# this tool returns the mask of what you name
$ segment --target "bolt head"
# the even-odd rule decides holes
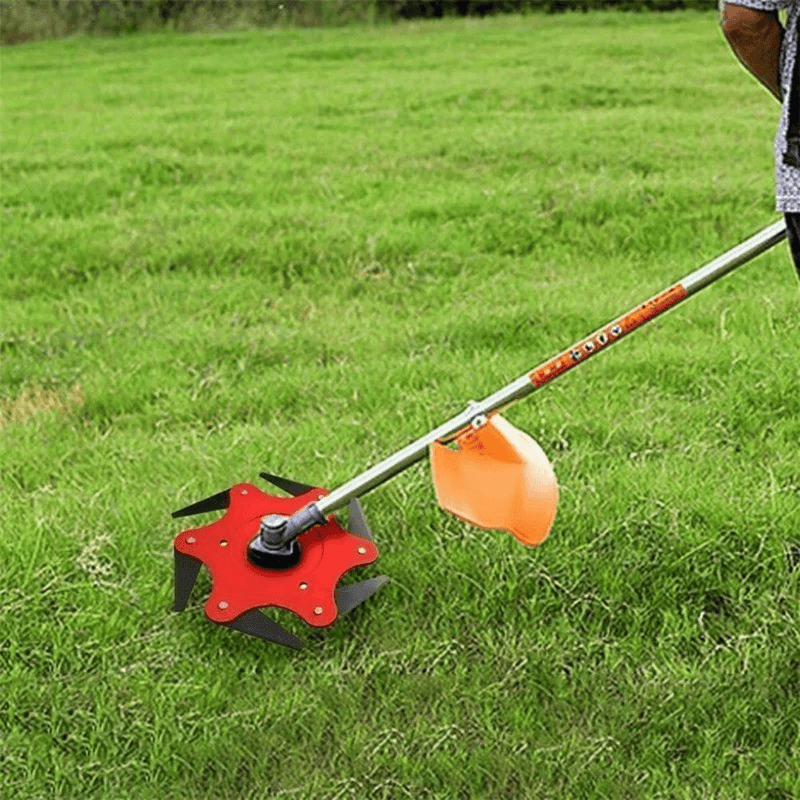
[[[299,585],[299,589],[301,590],[305,590],[308,588],[308,584],[305,582],[301,582]]]
[[[223,610],[227,609],[229,604],[225,601],[221,601],[220,603],[219,601],[218,607],[219,609]]]
[[[186,542],[189,544],[194,544],[196,541],[195,537],[187,537]]]
[[[358,549],[358,553],[364,555],[362,554],[366,554],[367,551],[365,547],[359,547]]]
[[[314,614],[317,615],[321,615],[323,612],[323,608],[320,606],[318,606],[314,608]]]
[[[262,526],[271,529],[279,529],[283,527],[287,517],[275,514],[271,514],[262,518]]]
[[[227,547],[228,543],[226,540],[222,540],[221,542],[220,540],[220,547]]]

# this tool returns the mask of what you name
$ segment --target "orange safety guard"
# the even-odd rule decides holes
[[[529,436],[496,413],[483,426],[467,431],[455,440],[458,450],[434,441],[430,448],[433,480],[438,502],[443,509],[468,522],[482,528],[506,530],[527,546],[534,546],[546,539],[555,517],[558,500],[558,488],[553,468],[539,445]]]

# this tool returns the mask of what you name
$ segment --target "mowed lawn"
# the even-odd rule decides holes
[[[800,286],[784,243],[504,414],[543,446],[559,475],[561,505],[548,541],[530,550],[503,532],[479,531],[437,507],[427,465],[415,466],[362,499],[382,557],[345,581],[386,573],[391,581],[379,594],[329,629],[315,631],[284,610],[267,613],[307,643],[299,654],[214,625],[202,613],[211,582],[203,571],[186,612],[172,613],[172,539],[201,518],[173,521],[169,512],[266,471],[332,489],[775,220],[772,144],[779,107],[736,63],[712,14],[588,14],[406,23],[395,27],[284,30],[49,41],[2,50],[2,235],[0,273],[0,680],[2,796],[32,798],[360,799],[794,798],[800,796],[800,323]]]

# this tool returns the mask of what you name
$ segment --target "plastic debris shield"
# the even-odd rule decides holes
[[[546,539],[555,518],[558,500],[558,486],[553,469],[546,455],[531,437],[513,426],[497,413],[480,427],[470,430],[455,440],[457,450],[436,441],[429,447],[434,486],[438,502],[443,509],[480,528],[506,530],[527,546],[534,546]]]

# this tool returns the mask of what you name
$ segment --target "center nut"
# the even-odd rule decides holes
[[[259,534],[261,538],[268,542],[271,538],[276,536],[279,538],[281,533],[285,527],[288,517],[276,514],[271,514],[262,518]]]
[[[279,570],[289,569],[299,563],[301,555],[301,550],[295,538],[285,544],[281,539],[287,523],[288,517],[276,514],[271,514],[262,518],[258,536],[248,545],[248,559],[257,566],[268,569]]]

